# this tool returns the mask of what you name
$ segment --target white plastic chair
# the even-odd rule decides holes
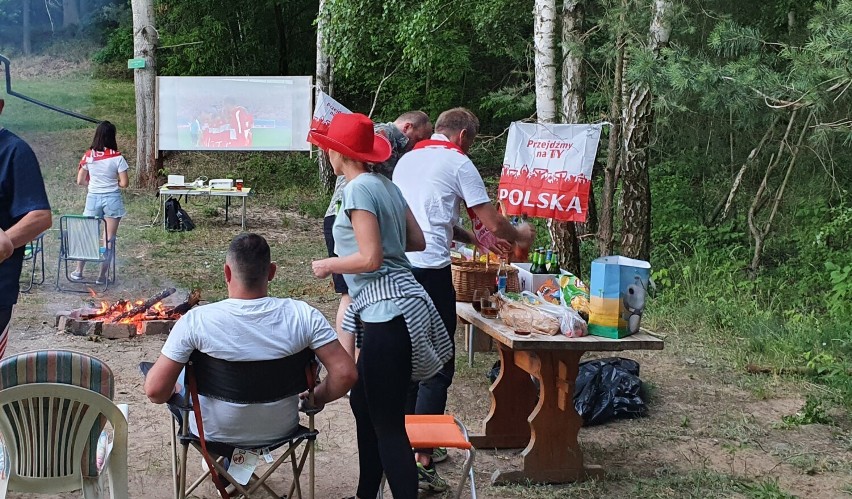
[[[83,489],[84,498],[103,497],[105,476],[109,478],[110,498],[123,499],[128,497],[127,441],[128,435],[126,412],[103,395],[82,387],[58,383],[29,383],[0,390],[0,433],[4,444],[0,475],[0,497],[5,497],[6,489],[29,493],[54,493]],[[105,452],[102,469],[106,471],[95,478],[83,478],[81,466],[91,430],[102,415],[111,424],[114,434],[110,452]]]

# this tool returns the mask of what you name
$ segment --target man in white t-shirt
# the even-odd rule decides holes
[[[401,190],[425,236],[426,250],[407,253],[414,275],[430,295],[444,322],[452,340],[456,330],[455,297],[450,266],[450,247],[453,241],[476,243],[473,233],[459,226],[460,202],[474,211],[486,228],[502,240],[498,252],[505,253],[509,247],[508,243],[516,243],[525,248],[531,244],[534,234],[529,225],[513,226],[491,203],[481,176],[467,154],[479,130],[479,122],[475,115],[465,108],[453,108],[441,114],[435,124],[435,132],[429,140],[421,141],[408,153],[400,158],[393,173],[393,181]],[[453,379],[455,362],[452,358],[437,375],[414,386],[408,411],[418,414],[443,414],[446,404],[447,390]],[[418,461],[431,473],[431,451],[418,453]]]
[[[276,265],[270,261],[270,248],[264,238],[256,234],[240,234],[231,242],[224,267],[229,299],[192,309],[176,323],[161,351],[161,355],[146,377],[145,386],[146,395],[154,403],[165,403],[175,390],[176,382],[193,351],[197,350],[212,357],[228,361],[258,361],[279,359],[298,353],[307,348],[312,349],[329,374],[315,390],[315,405],[320,407],[344,395],[356,381],[357,374],[354,362],[337,340],[336,332],[320,312],[302,301],[267,297],[268,283],[276,273]],[[204,419],[205,437],[212,440],[254,447],[265,446],[290,433],[298,424],[298,395],[269,403],[237,404],[201,397],[199,399]],[[190,418],[190,430],[197,434],[194,418]],[[275,382],[275,380],[258,380],[258,382]]]

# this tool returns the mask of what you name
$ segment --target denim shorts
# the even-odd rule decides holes
[[[102,194],[90,193],[87,194],[85,210],[83,214],[86,216],[90,216],[106,218],[120,218],[125,217],[126,213],[122,197],[120,192]]]

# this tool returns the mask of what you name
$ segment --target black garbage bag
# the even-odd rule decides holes
[[[619,358],[606,358],[581,362],[575,387],[574,398],[575,409],[583,419],[585,427],[603,423],[615,418],[633,418],[647,415],[647,407],[643,398],[642,383],[639,377],[639,364],[631,359]]]
[[[606,358],[581,362],[575,386],[574,397],[575,409],[583,419],[585,427],[600,424],[616,418],[633,418],[647,415],[647,407],[643,398],[642,382],[639,377],[639,364],[631,359],[619,358]],[[492,384],[499,374],[501,361],[497,360],[487,374]]]

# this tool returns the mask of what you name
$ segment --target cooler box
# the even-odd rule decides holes
[[[533,274],[529,271],[532,264],[530,263],[512,263],[511,265],[518,269],[518,276],[521,290],[535,293],[543,283],[549,279],[559,277],[555,274]],[[567,274],[568,273],[560,268],[562,275]]]
[[[640,319],[644,308],[650,274],[650,263],[620,256],[608,256],[594,260],[591,267],[590,296],[590,314],[588,328],[590,334],[615,339],[622,338],[638,332]]]

